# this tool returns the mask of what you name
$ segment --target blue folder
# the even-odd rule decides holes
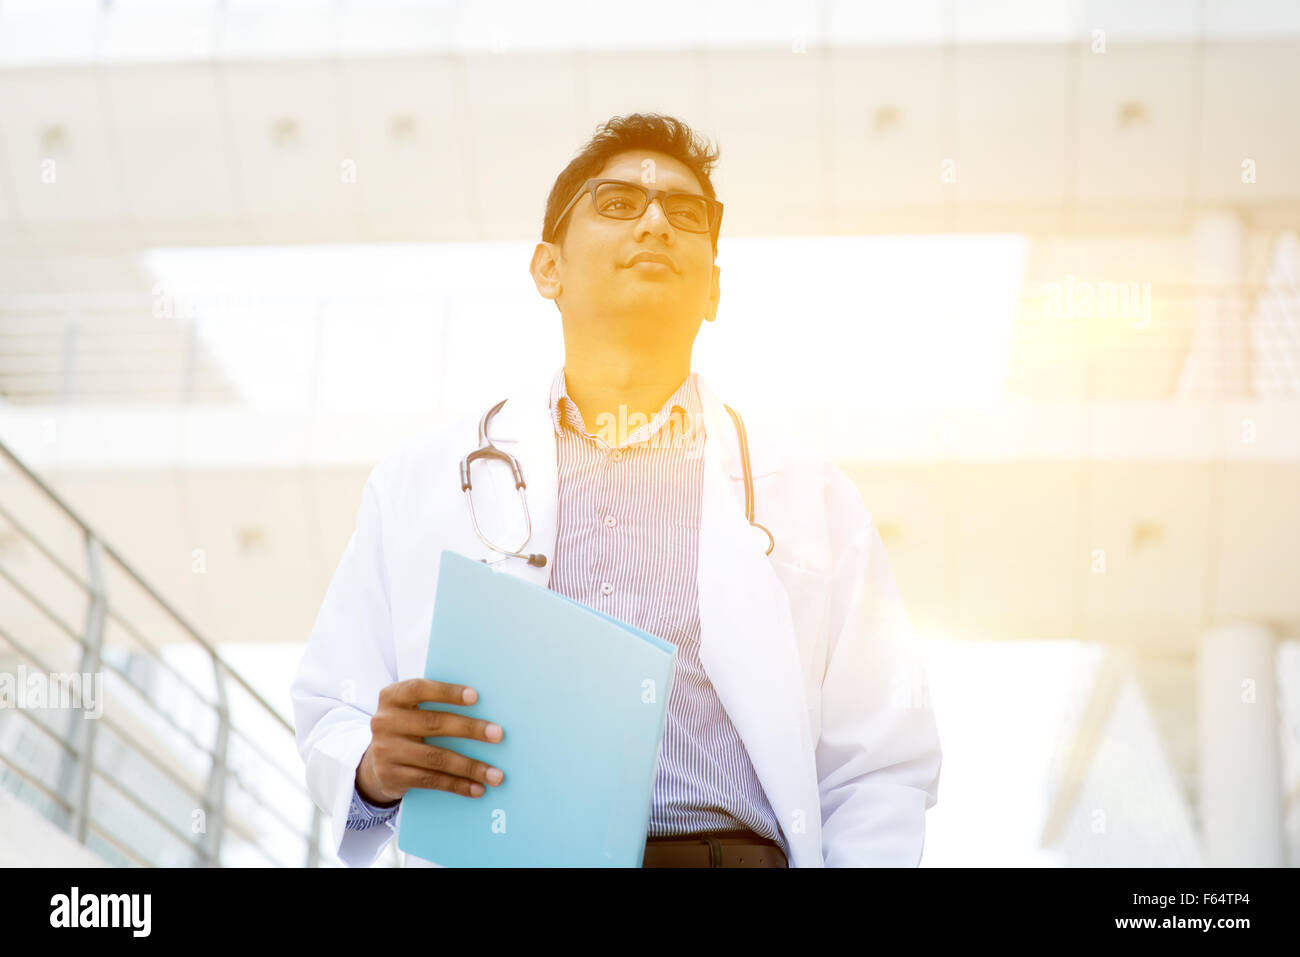
[[[397,846],[404,852],[450,867],[638,867],[642,864],[659,749],[665,723],[676,650],[673,644],[547,589],[450,551],[442,552],[425,677],[473,686],[480,696],[473,706],[423,702],[421,708],[461,713],[497,723],[504,728],[504,740],[494,743],[465,738],[425,738],[427,742],[489,763],[505,772],[504,782],[476,798],[439,790],[412,788],[402,802]]]

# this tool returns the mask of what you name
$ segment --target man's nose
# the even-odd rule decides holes
[[[671,236],[670,222],[662,205],[661,197],[656,197],[649,202],[638,221],[638,230],[644,229],[652,231],[657,231],[666,236]]]

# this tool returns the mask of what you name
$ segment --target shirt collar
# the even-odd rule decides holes
[[[576,404],[568,394],[565,369],[561,367],[553,380],[550,393],[550,409],[553,425],[557,435],[562,435],[565,430],[580,435],[584,434],[615,439],[610,445],[619,448],[640,443],[656,435],[678,415],[677,421],[683,429],[703,428],[702,403],[696,381],[696,373],[690,373],[647,424],[631,430],[625,420],[618,423],[598,422],[595,434],[589,431]],[[617,427],[617,435],[607,435]]]

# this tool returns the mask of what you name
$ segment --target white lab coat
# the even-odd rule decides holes
[[[925,811],[936,803],[942,753],[923,671],[881,539],[855,486],[844,473],[811,447],[749,430],[757,521],[771,529],[777,547],[766,557],[767,538],[746,522],[737,435],[724,406],[700,378],[707,436],[698,564],[701,662],[746,749],[791,849],[790,866],[916,866],[923,850]],[[298,742],[311,794],[329,821],[333,844],[345,864],[368,867],[394,836],[395,827],[380,825],[359,832],[344,829],[358,764],[371,739],[369,723],[384,685],[423,675],[441,550],[450,549],[475,559],[499,557],[483,546],[471,526],[458,476],[459,460],[476,446],[479,413],[449,427],[427,432],[379,462],[367,480],[354,533],[336,569],[292,688]],[[557,492],[556,444],[548,403],[553,371],[510,398],[491,423],[494,442],[518,457],[526,482],[533,534],[527,551],[554,556]],[[523,515],[505,465],[492,462],[490,482],[475,465],[475,505],[483,531],[496,543],[517,543],[523,540]],[[545,587],[553,565],[537,568],[509,558],[495,567]],[[408,855],[407,866],[438,866]]]

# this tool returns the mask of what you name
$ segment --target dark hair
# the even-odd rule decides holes
[[[556,235],[556,220],[574,194],[586,180],[596,176],[613,156],[624,151],[642,149],[663,153],[678,159],[693,172],[707,197],[717,199],[709,174],[719,157],[719,148],[700,137],[685,123],[674,117],[656,113],[635,113],[625,116],[616,116],[597,127],[595,134],[578,152],[557,178],[547,200],[542,232],[542,241],[560,243],[572,214],[567,217]],[[716,235],[712,240],[715,257],[717,250]]]

